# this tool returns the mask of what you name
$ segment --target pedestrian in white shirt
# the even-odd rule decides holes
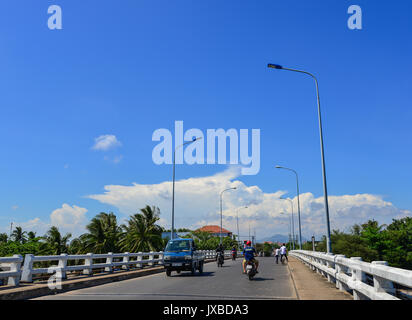
[[[277,248],[275,250],[275,259],[277,265],[278,263],[278,261],[280,250],[281,249]]]
[[[285,245],[284,242],[280,249],[280,259],[282,263],[283,261],[282,259],[283,257],[284,256],[288,262],[287,254],[287,250]]]

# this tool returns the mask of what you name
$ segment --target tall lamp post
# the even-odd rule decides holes
[[[332,252],[332,249],[330,233],[329,208],[328,203],[328,196],[327,189],[326,174],[324,153],[323,132],[322,125],[320,104],[319,89],[318,81],[316,77],[312,73],[305,71],[294,69],[286,68],[282,66],[274,64],[268,64],[269,69],[270,68],[284,70],[301,73],[306,74],[310,76],[315,80],[317,97],[318,113],[318,117],[320,136],[321,157],[322,165],[323,183],[324,195],[325,209],[327,228],[327,252],[330,253]]]
[[[221,215],[220,232],[220,244],[222,244],[222,197],[223,193],[230,190],[234,190],[238,188],[234,187],[231,187],[233,188],[229,188],[224,190],[220,193],[220,209]]]
[[[295,243],[294,226],[294,220],[293,205],[293,201],[291,199],[287,198],[280,197],[282,198],[279,199],[286,200],[290,201],[291,207],[291,222],[292,220],[291,229],[292,236],[293,242],[292,240],[293,251],[295,248]]]
[[[296,176],[297,190],[298,208],[298,217],[299,235],[299,246],[301,250],[302,248],[301,231],[301,227],[300,210],[299,192],[299,186],[298,175],[296,171],[292,169],[284,167],[277,165],[276,168],[281,169],[285,169],[294,172]]]
[[[289,233],[288,237],[289,239],[289,243],[291,243],[293,244],[288,246],[291,247],[292,245],[292,249],[294,249],[294,245],[292,233],[291,222],[291,218],[287,219],[290,221],[288,221]],[[281,215],[285,214],[285,212],[280,212]],[[283,221],[282,223],[284,223]]]
[[[174,150],[173,157],[173,174],[172,193],[172,222],[171,235],[171,239],[174,239],[174,204],[175,186],[175,154],[177,149],[186,145],[202,139],[202,137],[198,137],[200,138],[195,138],[191,141],[186,142],[181,145],[177,146]]]
[[[237,238],[238,242],[238,247],[240,244],[240,240],[239,242],[240,237],[239,230],[239,210],[241,209],[245,209],[249,207],[247,206],[243,206],[245,207],[241,207],[237,209],[237,232],[238,240]]]

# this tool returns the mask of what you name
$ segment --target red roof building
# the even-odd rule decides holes
[[[227,236],[232,237],[232,232],[222,227],[222,231],[220,231],[220,226],[212,225],[208,225],[210,226],[205,226],[194,231],[199,232],[206,232],[210,233],[214,236],[220,236],[220,232],[222,232],[222,237],[226,237]]]

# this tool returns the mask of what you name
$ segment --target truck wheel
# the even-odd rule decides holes
[[[177,274],[180,274],[181,270],[177,270],[177,272],[176,270]]]
[[[204,273],[203,272],[203,262],[201,262],[199,266],[199,270],[198,268],[200,274]]]
[[[196,267],[194,263],[191,268],[191,274],[194,275],[196,271]]]
[[[171,270],[167,269],[166,270],[166,274],[167,276],[171,276]]]

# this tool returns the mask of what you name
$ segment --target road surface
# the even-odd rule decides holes
[[[193,300],[226,299],[230,300],[243,299],[297,299],[293,282],[286,264],[275,264],[273,258],[265,257],[259,257],[260,264],[259,272],[252,281],[248,280],[247,276],[242,274],[240,258],[235,261],[225,260],[224,266],[218,268],[215,262],[211,262],[204,265],[204,271],[202,275],[197,272],[193,277],[190,272],[172,273],[172,277],[167,277],[165,272],[142,277],[83,289],[70,291],[65,293],[36,298],[35,300],[144,300],[171,300],[176,299],[180,300],[187,299]]]

